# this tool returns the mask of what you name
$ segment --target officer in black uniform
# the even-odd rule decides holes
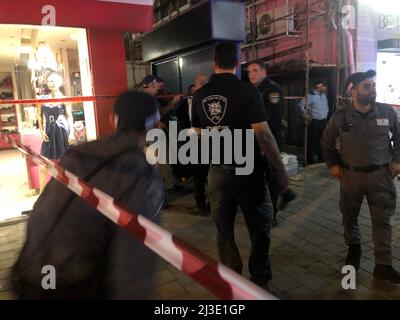
[[[215,47],[214,64],[215,74],[211,76],[210,82],[194,93],[192,113],[192,126],[199,134],[202,129],[219,130],[217,129],[241,130],[244,138],[246,129],[253,129],[258,142],[254,147],[254,169],[249,175],[237,175],[237,164],[225,162],[221,164],[211,164],[208,178],[211,213],[218,229],[218,249],[221,262],[241,274],[243,265],[234,237],[234,222],[238,205],[242,209],[251,240],[251,252],[249,260],[249,270],[252,281],[265,288],[272,275],[268,257],[273,210],[268,190],[265,181],[262,156],[260,150],[265,154],[277,171],[280,183],[284,192],[287,188],[288,179],[275,141],[266,121],[266,114],[259,93],[253,86],[239,80],[235,74],[238,63],[238,55],[236,43],[230,42],[221,42]],[[240,143],[249,151],[243,139]],[[225,149],[223,144],[221,150]]]
[[[267,122],[276,141],[280,152],[282,152],[283,144],[282,123],[284,111],[284,95],[280,86],[276,83],[268,78],[265,64],[261,61],[257,60],[249,63],[247,68],[249,81],[259,90],[267,113]],[[273,227],[277,226],[278,201],[280,192],[279,188],[280,188],[277,177],[277,174],[273,167],[266,160],[266,174],[267,182],[271,197],[274,212]],[[286,203],[295,199],[296,195],[292,190],[288,189],[288,191],[282,195],[281,204],[280,208],[283,209]]]
[[[257,87],[262,96],[263,101],[267,112],[268,120],[268,124],[273,135],[277,143],[279,149],[282,153],[283,144],[282,123],[284,111],[284,95],[282,89],[278,84],[267,77],[267,72],[265,64],[261,61],[257,60],[248,64],[247,70],[249,79],[252,84]]]
[[[374,277],[387,280],[396,283],[400,283],[400,274],[392,266],[391,244],[392,240],[392,228],[390,220],[395,211],[397,194],[393,179],[400,171],[400,122],[397,113],[391,106],[375,102],[376,95],[374,78],[376,74],[372,69],[366,72],[359,72],[352,75],[346,80],[346,87],[353,100],[343,107],[337,110],[330,120],[324,132],[322,143],[325,158],[332,176],[339,178],[340,182],[340,209],[343,215],[344,235],[346,243],[349,247],[346,264],[359,268],[361,255],[361,237],[357,220],[363,199],[367,198],[371,216],[374,247],[375,264]]]

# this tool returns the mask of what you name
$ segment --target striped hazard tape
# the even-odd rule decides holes
[[[51,176],[63,184],[80,197],[95,207],[101,213],[139,239],[148,247],[174,266],[188,275],[219,298],[227,300],[237,299],[242,300],[277,300],[275,296],[265,291],[240,275],[194,248],[151,221],[138,214],[129,212],[115,202],[113,198],[96,188],[93,188],[84,181],[67,170],[34,152],[29,148],[19,143],[12,137],[1,133],[0,138],[27,156],[31,158],[33,162],[46,168]]]
[[[0,105],[26,104],[35,104],[39,105],[47,103],[69,103],[92,102],[97,102],[103,100],[107,100],[112,99],[117,97],[115,96],[109,95],[111,96],[89,96],[69,97],[57,98],[35,99],[22,99],[14,100],[6,99],[0,100]]]

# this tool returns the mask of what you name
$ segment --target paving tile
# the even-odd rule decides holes
[[[272,285],[280,291],[282,292],[286,292],[293,289],[300,287],[301,285],[296,281],[287,276],[283,275],[282,275],[278,277],[274,277],[270,282],[271,286]]]
[[[287,265],[280,268],[280,271],[290,277],[296,279],[300,276],[304,275],[308,273],[308,270],[300,266],[293,264],[289,264],[291,265]]]
[[[172,299],[179,296],[186,295],[188,294],[186,290],[184,288],[178,281],[173,281],[175,282],[170,282],[166,284],[161,285],[157,287],[157,292],[161,299]]]
[[[199,284],[197,283],[192,283],[186,286],[185,287],[186,291],[190,294],[191,297],[197,299],[204,296],[209,294],[210,292],[210,291]]]
[[[307,272],[313,275],[323,278],[327,276],[329,276],[338,272],[339,271],[331,266],[329,266],[322,262],[317,262],[307,267]]]
[[[304,287],[301,287],[285,292],[289,299],[296,300],[318,300],[319,298],[315,293],[308,289]]]
[[[313,291],[320,289],[327,285],[327,283],[321,278],[317,276],[310,274],[306,275],[304,275],[297,278],[297,281],[301,284],[306,288]]]
[[[157,275],[157,283],[158,285],[162,285],[167,283],[172,282],[177,280],[173,273],[169,270],[168,269],[164,269],[164,270],[158,272]]]

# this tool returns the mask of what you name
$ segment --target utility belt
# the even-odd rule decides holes
[[[366,173],[370,173],[382,168],[388,167],[389,164],[377,165],[375,165],[363,167],[352,166],[342,161],[341,162],[341,166],[345,169],[353,171]]]

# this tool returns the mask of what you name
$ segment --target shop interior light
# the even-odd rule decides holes
[[[179,67],[182,68],[183,66],[183,59],[181,58],[179,58],[178,62],[179,60]]]
[[[40,41],[38,47],[37,46],[36,57],[37,61],[40,67],[47,68],[49,68],[55,70],[57,69],[57,63],[54,55],[51,50],[49,46],[46,42],[42,41]]]
[[[32,70],[34,70],[38,69],[38,64],[35,60],[31,59],[28,62],[28,68]]]
[[[19,48],[19,52],[22,54],[27,53],[25,54],[29,54],[33,52],[33,50],[31,46],[20,46]]]

